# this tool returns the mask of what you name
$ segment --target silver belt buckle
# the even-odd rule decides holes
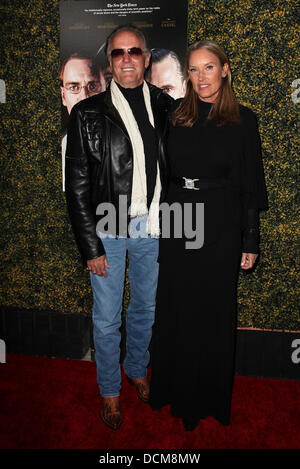
[[[183,177],[185,184],[183,187],[183,188],[188,189],[199,190],[199,188],[196,188],[194,183],[196,182],[194,181],[199,181],[199,179],[191,179]]]

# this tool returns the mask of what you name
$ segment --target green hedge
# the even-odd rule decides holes
[[[59,0],[21,0],[1,0],[0,7],[1,18],[0,35],[1,46],[0,77],[6,81],[7,104],[0,104],[0,133],[1,195],[2,207],[0,304],[24,308],[47,309],[69,313],[90,314],[91,296],[88,276],[80,261],[67,217],[64,195],[61,190],[59,61]],[[296,298],[296,240],[297,232],[296,185],[296,121],[297,105],[292,102],[292,83],[297,77],[296,65],[297,51],[296,0],[283,1],[237,0],[190,0],[189,5],[189,42],[202,38],[215,40],[223,46],[229,56],[233,72],[235,92],[240,102],[252,108],[258,114],[269,198],[270,210],[261,215],[262,252],[259,264],[252,274],[240,274],[239,289],[239,326],[293,330],[300,329]]]

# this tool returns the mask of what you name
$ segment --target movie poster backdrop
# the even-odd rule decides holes
[[[105,42],[108,35],[119,25],[132,23],[141,28],[145,35],[149,49],[166,49],[175,52],[182,68],[184,63],[187,46],[187,28],[188,0],[177,2],[173,0],[138,0],[130,2],[116,2],[104,0],[87,0],[83,1],[60,1],[60,50],[61,66],[73,53],[81,57],[90,57],[95,60],[101,71],[101,92],[107,86],[111,77],[109,66],[104,51]],[[77,99],[61,86],[62,104],[62,128],[63,132],[62,147],[62,163],[63,191],[64,189],[64,175],[67,122],[72,103],[67,106],[66,99],[71,97],[75,103]]]

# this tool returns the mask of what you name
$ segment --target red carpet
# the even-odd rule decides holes
[[[121,429],[114,431],[104,426],[99,416],[101,402],[96,383],[96,370],[93,362],[10,354],[6,364],[0,364],[0,449],[7,449],[197,449],[300,449],[300,382],[236,376],[234,386],[232,409],[232,424],[228,427],[224,427],[212,418],[205,419],[192,434],[185,431],[180,420],[170,416],[168,408],[154,412],[137,398],[133,388],[124,380],[121,402],[124,413],[124,420]]]

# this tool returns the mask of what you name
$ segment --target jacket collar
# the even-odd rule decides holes
[[[147,82],[150,90],[150,96],[151,104],[155,126],[155,128],[159,137],[162,135],[165,125],[166,118],[165,114],[166,110],[165,106],[162,106],[159,98],[162,92],[157,88]],[[107,117],[123,131],[129,139],[129,136],[126,128],[121,118],[119,113],[113,104],[112,101],[110,89],[110,84],[105,93],[104,100],[104,105],[102,111]]]
[[[104,100],[104,105],[102,110],[103,114],[107,117],[124,132],[127,137],[129,138],[128,132],[118,111],[113,104],[112,101],[110,89],[110,84],[109,86],[105,93]]]

